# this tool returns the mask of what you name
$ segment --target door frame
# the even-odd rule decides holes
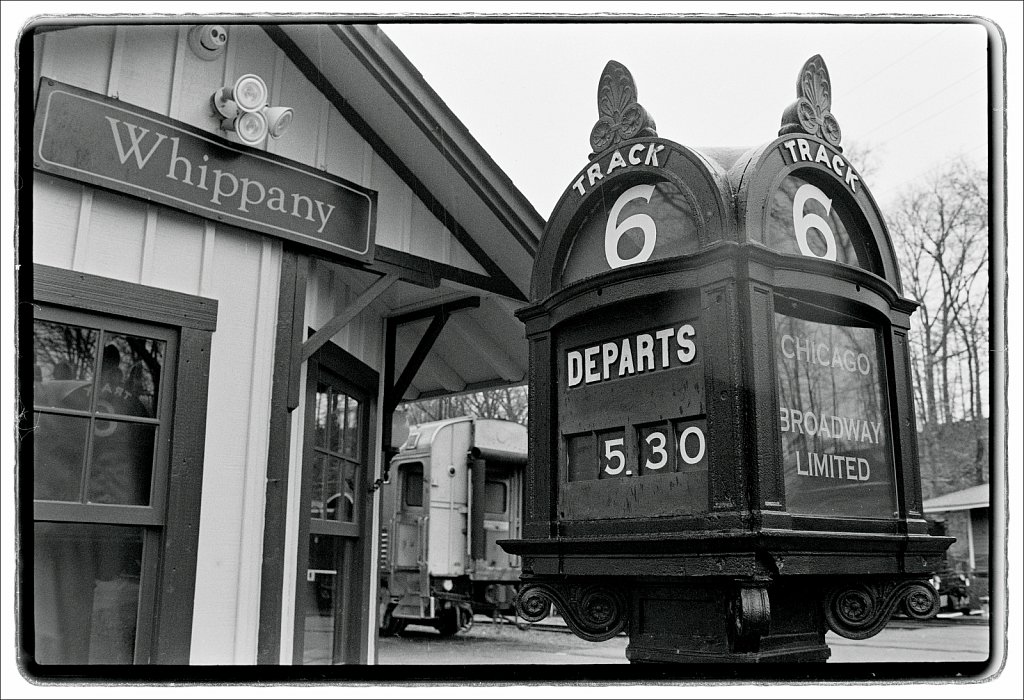
[[[376,616],[371,614],[370,599],[371,577],[375,572],[371,562],[373,538],[373,496],[371,492],[376,454],[372,439],[378,418],[377,406],[379,374],[357,358],[329,341],[309,358],[305,385],[302,460],[300,467],[301,481],[297,540],[296,575],[292,664],[303,664],[304,614],[298,601],[306,584],[306,571],[308,567],[310,526],[309,507],[312,494],[312,462],[314,458],[315,402],[317,383],[323,379],[361,401],[363,406],[360,431],[362,469],[357,480],[356,493],[363,497],[356,508],[355,521],[358,528],[353,560],[354,568],[347,578],[351,585],[341,586],[347,599],[344,607],[351,613],[335,620],[335,644],[343,644],[341,663],[359,663],[368,656],[369,646],[366,630]],[[339,574],[335,584],[343,580]]]

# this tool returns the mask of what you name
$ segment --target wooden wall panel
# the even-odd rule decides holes
[[[412,192],[390,168],[374,153],[370,187],[378,192],[378,203],[376,243],[407,252],[410,244],[409,238]]]
[[[366,143],[334,107],[329,107],[325,152],[326,171],[358,184],[369,186],[364,177],[363,161],[365,156],[365,151],[368,147]]]
[[[151,25],[122,28],[120,71],[116,78],[115,91],[120,100],[163,114],[169,114],[177,43],[177,28],[173,26]]]
[[[79,212],[81,204],[83,187],[69,181],[47,175],[36,173],[33,190],[32,255],[33,262],[59,267],[70,268],[73,262]]]
[[[248,516],[262,519],[262,508],[251,514],[245,513],[245,487],[250,466],[247,457],[252,407],[252,364],[255,358],[257,306],[262,246],[259,237],[227,227],[218,227],[212,264],[211,295],[219,301],[218,328],[212,344],[208,405],[206,464],[204,476],[197,572],[195,618],[192,642],[192,659],[204,663],[234,663],[242,532]]]
[[[316,167],[317,163],[321,115],[321,110],[325,108],[326,98],[310,83],[306,80],[295,66],[289,62],[285,62],[283,66],[281,84],[275,92],[277,99],[275,106],[288,106],[294,110],[294,117],[290,126],[283,136],[274,142],[274,153]]]
[[[42,75],[89,90],[106,95],[114,43],[115,29],[110,26],[91,26],[51,32],[46,36],[44,53],[40,68]]]
[[[234,51],[225,84],[231,84],[239,77],[246,74],[256,74],[266,81],[271,91],[273,90],[273,76],[276,57],[280,51],[264,31],[257,26],[231,25],[228,29],[228,46]]]
[[[267,464],[272,386],[282,251],[282,244],[264,236],[260,250],[258,288],[252,291],[255,298],[253,358],[249,369],[250,387],[247,399],[249,418],[245,456],[246,464],[242,494],[242,528],[239,545],[239,563],[234,660],[235,664],[251,664],[256,662],[258,642],[263,543],[265,521]]]
[[[225,83],[226,60],[231,51],[226,50],[212,61],[201,60],[192,53],[187,44],[187,32],[181,32],[179,50],[182,54],[180,77],[176,74],[174,83],[176,92],[172,97],[171,117],[188,123],[199,128],[221,135],[219,128],[219,119],[213,118],[210,100],[213,93]],[[232,44],[229,37],[228,48]]]
[[[412,196],[411,201],[409,241],[409,253],[448,264],[450,260],[450,236],[441,223],[429,211],[419,198]]]
[[[153,254],[155,262],[143,283],[192,294],[199,294],[200,286],[200,275],[203,247],[204,219],[168,208],[159,208]]]
[[[131,282],[139,282],[146,218],[145,207],[138,202],[122,196],[97,189],[93,191],[92,209],[89,221],[87,249],[84,253],[83,263],[79,271]]]

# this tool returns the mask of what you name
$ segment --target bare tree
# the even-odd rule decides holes
[[[921,305],[914,317],[910,340],[915,399],[922,446],[922,472],[930,474],[925,489],[929,496],[986,481],[986,407],[984,392],[988,374],[988,209],[986,172],[960,157],[944,165],[902,196],[888,222],[901,265],[905,294]]]
[[[870,183],[873,175],[877,172],[884,162],[883,153],[884,149],[876,143],[871,141],[864,141],[848,140],[843,148],[843,154],[848,162],[852,164],[857,173],[866,181]]]
[[[409,424],[414,424],[469,415],[484,418],[497,418],[527,424],[527,388],[523,386],[499,388],[487,391],[411,402],[404,406]]]

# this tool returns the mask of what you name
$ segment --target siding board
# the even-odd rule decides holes
[[[133,200],[98,189],[93,192],[92,210],[89,220],[88,244],[81,271],[131,282],[139,282],[145,230],[145,207]]]
[[[178,91],[172,98],[177,110],[177,118],[194,126],[220,135],[219,120],[214,118],[210,99],[214,92],[223,85],[226,51],[212,61],[198,60],[187,47],[187,40],[184,49],[186,53],[183,60],[180,80],[174,80]]]
[[[102,94],[106,93],[110,72],[110,67],[114,44],[115,30],[112,26],[93,26],[61,31],[49,32],[45,42],[45,51],[41,64],[42,75],[66,83]]]
[[[328,128],[326,150],[326,168],[328,172],[362,185],[367,185],[363,176],[363,162],[365,142],[332,105],[328,113]]]
[[[75,242],[83,189],[81,185],[40,173],[34,173],[33,192],[33,223],[32,254],[34,262],[59,267],[70,268],[74,257]]]
[[[275,152],[285,157],[316,167],[316,162],[321,105],[326,99],[312,84],[307,81],[293,64],[286,62],[282,70],[283,81],[279,88],[278,106],[291,107],[294,111],[294,117],[287,131],[275,143]]]
[[[169,114],[174,73],[177,38],[177,28],[172,26],[153,25],[123,29],[123,51],[119,78],[117,82],[117,94],[120,100],[163,114]]]
[[[195,617],[203,622],[193,629],[192,658],[203,663],[232,664],[236,658],[237,611],[239,603],[238,577],[241,569],[241,544],[244,526],[249,516],[262,519],[262,512],[245,514],[244,497],[248,469],[247,454],[252,417],[252,382],[251,369],[257,344],[257,294],[260,284],[261,237],[225,226],[218,226],[211,264],[211,296],[219,300],[218,332],[214,335],[211,356],[207,432],[209,437],[204,482],[197,570]]]
[[[197,294],[200,288],[200,274],[202,262],[204,221],[198,217],[168,208],[160,208],[156,229],[154,245],[154,264],[151,269],[149,284],[187,293]]]

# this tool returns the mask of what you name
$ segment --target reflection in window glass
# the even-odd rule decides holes
[[[36,522],[34,529],[33,581],[36,660],[42,664],[128,664],[133,663],[139,601],[139,582],[143,545],[142,528],[76,523]]]
[[[779,416],[786,491],[786,507],[792,513],[832,516],[892,518],[896,515],[892,454],[888,413],[884,400],[885,369],[881,366],[875,329],[820,323],[775,313],[775,354],[778,380]]]
[[[149,501],[156,430],[156,426],[115,420],[96,420],[94,424],[92,450],[89,475],[88,502],[128,505],[147,505]]]
[[[74,395],[75,390],[91,386],[96,364],[96,352],[99,336],[98,330],[73,325],[39,320],[35,320],[33,338],[35,357],[35,372],[34,401],[38,407],[60,407],[89,410],[89,391]]]
[[[820,231],[818,226],[809,226],[814,217],[823,217],[831,231],[835,250],[835,262],[861,267],[866,267],[859,260],[850,235],[834,204],[822,201],[816,192],[817,188],[800,177],[789,175],[783,179],[771,202],[764,235],[765,244],[776,251],[790,255],[803,255],[797,236],[805,235],[807,245],[813,257],[824,257],[828,249],[827,232]],[[794,210],[794,201],[799,191],[803,200],[801,213]],[[798,232],[798,221],[802,224]]]
[[[97,412],[116,413],[124,415],[154,417],[158,391],[165,352],[165,341],[140,337],[105,333],[97,398]]]
[[[504,482],[488,481],[485,484],[485,513],[501,515],[505,513],[507,508],[507,486]]]
[[[561,285],[565,285],[612,269],[606,256],[605,241],[612,214],[617,213],[616,220],[611,226],[619,225],[622,235],[616,238],[616,253],[621,260],[634,260],[643,249],[645,242],[643,229],[637,226],[628,227],[622,224],[634,216],[649,217],[654,223],[654,244],[648,260],[654,260],[696,253],[699,247],[698,223],[689,196],[671,182],[663,181],[654,184],[648,200],[641,196],[626,198],[627,188],[599,199],[583,221],[575,235],[562,272]]]
[[[87,436],[90,418],[58,415],[36,412],[35,417],[33,469],[34,499],[78,502],[82,496],[80,492]]]
[[[331,390],[330,395],[329,438],[327,448],[331,451],[337,453],[341,451],[341,447],[344,439],[344,421],[345,395]]]
[[[335,480],[332,485],[331,495],[328,502],[327,515],[328,519],[344,522],[353,522],[355,518],[356,465],[346,460],[336,458],[332,458],[334,469]]]
[[[345,439],[342,451],[344,455],[353,459],[359,459],[358,423],[360,403],[352,397],[347,397],[345,414],[344,418],[345,432]]]
[[[333,663],[335,616],[342,613],[339,609],[341,600],[336,601],[335,591],[339,571],[344,571],[344,558],[342,548],[338,546],[338,538],[321,534],[311,534],[309,540],[309,555],[304,595],[300,596],[300,609],[296,612],[304,621],[303,650],[303,663],[308,664],[329,664]]]
[[[330,396],[330,388],[323,384],[318,384],[315,399],[314,413],[315,427],[315,445],[322,448],[328,446],[328,404]]]
[[[327,467],[328,457],[321,453],[315,452],[313,456],[311,481],[312,485],[311,499],[310,504],[311,510],[310,514],[312,518],[323,519],[325,506],[325,495],[324,483]]]

